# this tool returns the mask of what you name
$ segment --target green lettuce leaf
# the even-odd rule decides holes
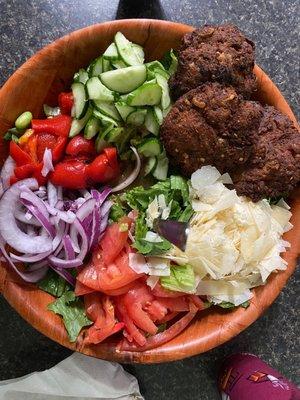
[[[195,289],[195,278],[194,271],[191,265],[187,264],[185,265],[175,266],[171,267],[170,272],[170,276],[162,277],[160,278],[160,282],[163,287],[170,290],[184,292],[189,292]]]
[[[70,342],[75,342],[82,328],[92,324],[92,321],[89,320],[86,315],[83,303],[78,297],[76,297],[73,291],[66,291],[63,295],[52,303],[48,305],[48,309],[62,316],[64,324],[68,334]]]
[[[249,303],[251,302],[247,301],[243,303],[238,306],[236,306],[232,303],[230,302],[226,302],[224,301],[222,302],[218,304],[216,304],[222,308],[227,309],[231,309],[239,307],[242,307],[246,309],[251,304]]]
[[[42,290],[56,297],[60,297],[66,291],[71,289],[70,285],[61,277],[56,273],[52,270],[49,269],[46,276],[38,283],[38,287]]]
[[[133,246],[139,253],[150,256],[159,255],[160,255],[164,253],[169,250],[172,246],[170,242],[163,238],[162,237],[162,242],[150,242],[142,238],[140,239],[136,239],[134,243],[133,242]]]

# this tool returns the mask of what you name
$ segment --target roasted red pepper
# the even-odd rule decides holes
[[[82,189],[98,183],[106,183],[117,177],[119,173],[119,167],[117,157],[117,152],[115,148],[109,148],[98,156],[91,162],[90,160],[90,156],[79,156],[67,158],[62,161],[55,166],[54,171],[50,174],[50,179],[53,184],[70,189]]]
[[[67,92],[69,93],[63,92],[59,94],[58,99],[58,103],[62,114],[70,115],[74,102],[73,96],[72,92]]]
[[[31,122],[32,129],[33,129],[35,133],[46,133],[53,134],[57,136],[68,137],[70,130],[72,119],[70,116],[66,115],[58,115],[58,116],[41,120],[39,119],[33,119]]]
[[[96,154],[94,141],[93,140],[89,140],[85,138],[81,135],[78,135],[71,139],[66,148],[66,154],[74,157],[80,155],[94,155]]]
[[[94,159],[92,163],[88,167],[87,173],[90,181],[97,183],[105,183],[116,178],[119,174],[119,167],[117,159],[117,152],[116,148],[105,148],[103,153]]]
[[[70,189],[83,189],[87,187],[87,172],[86,174],[88,163],[87,165],[88,159],[80,157],[82,158],[74,158],[66,159],[56,165],[53,172],[51,173],[50,180],[54,185],[61,186]]]
[[[17,166],[22,166],[26,164],[31,164],[32,162],[32,160],[29,154],[25,151],[16,143],[12,140],[10,142],[10,148],[9,152],[11,157],[13,158],[16,163]]]

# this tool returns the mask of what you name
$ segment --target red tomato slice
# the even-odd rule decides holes
[[[101,342],[111,335],[115,333],[124,327],[124,323],[120,323],[116,324],[114,308],[113,304],[108,296],[102,296],[99,294],[92,293],[85,296],[85,300],[86,312],[89,318],[95,321],[94,325],[89,328],[85,340],[85,344],[97,344]]]
[[[151,334],[155,334],[157,331],[157,327],[149,316],[147,312],[142,309],[154,300],[154,298],[150,293],[150,291],[146,285],[142,283],[137,282],[133,289],[129,290],[119,301],[123,302],[126,308],[127,312],[129,316],[134,322],[138,327]]]
[[[76,296],[80,296],[94,292],[94,289],[90,288],[91,287],[86,286],[80,282],[81,281],[76,280],[75,293]]]
[[[114,223],[107,228],[103,237],[100,243],[100,247],[102,250],[101,254],[103,260],[106,265],[108,265],[113,262],[118,255],[124,247],[127,241],[128,237],[128,230],[124,230],[120,229],[121,224],[127,223],[129,229],[132,221],[129,217],[123,217],[118,223]]]
[[[163,332],[147,338],[144,345],[138,345],[134,343],[130,343],[127,339],[123,339],[119,345],[119,349],[122,351],[145,351],[159,346],[169,341],[175,337],[186,328],[186,327],[191,321],[195,317],[196,313],[195,311],[190,311],[178,321],[176,322]]]
[[[141,274],[138,274],[131,269],[128,264],[128,253],[123,252],[116,258],[115,262],[107,266],[102,262],[102,264],[99,260],[97,266],[94,262],[89,263],[78,275],[76,279],[84,285],[93,289],[97,291],[110,291],[122,288],[132,282],[141,277]]]
[[[127,338],[126,342],[128,341],[130,342],[134,340],[137,344],[141,346],[145,345],[146,341],[146,339],[144,335],[135,325],[133,321],[129,316],[126,309],[125,305],[120,301],[116,301],[116,310],[119,321],[120,319],[125,325],[125,329],[124,334]]]
[[[187,296],[180,296],[182,297],[172,298],[163,298],[157,299],[158,302],[172,312],[178,312],[189,311],[190,307],[189,302]]]

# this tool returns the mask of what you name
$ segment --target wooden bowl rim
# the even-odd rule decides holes
[[[38,305],[30,307],[25,311],[17,300],[29,291],[36,291],[37,300],[47,297],[50,301],[54,297],[21,282],[17,279],[11,277],[11,273],[1,261],[0,266],[0,291],[12,307],[29,323],[51,339],[72,350],[78,351],[88,355],[109,360],[121,362],[156,363],[176,360],[195,355],[209,350],[231,339],[251,324],[265,311],[278,295],[295,268],[296,264],[295,260],[300,251],[300,227],[300,222],[297,226],[294,220],[295,226],[292,232],[286,235],[286,240],[293,238],[292,248],[284,255],[289,263],[288,269],[272,275],[265,286],[254,289],[255,296],[252,304],[246,311],[239,309],[231,312],[230,321],[222,311],[211,313],[220,316],[218,324],[213,331],[209,330],[204,338],[197,336],[194,331],[193,337],[189,337],[186,331],[170,342],[156,349],[141,353],[117,352],[109,343],[91,347],[84,347],[80,341],[74,344],[69,342],[59,317],[55,315],[50,315],[40,320],[40,315]],[[148,30],[164,27],[173,32],[178,31],[183,34],[195,28],[188,25],[168,21],[149,19],[128,19],[124,20],[110,21],[89,26],[70,33],[54,41],[37,52],[12,74],[0,90],[0,104],[19,79],[20,74],[25,73],[36,68],[37,61],[62,43],[68,40],[80,40],[82,36],[90,34],[91,31],[104,29],[112,26],[117,30],[126,27],[133,29],[145,29],[144,24]],[[267,82],[276,101],[276,107],[286,114],[296,123],[296,119],[288,104],[279,90],[266,74],[256,64],[255,71],[260,80]],[[300,209],[300,200],[297,204],[298,195],[294,200],[296,208]],[[9,124],[13,122],[5,119],[4,115],[0,115],[0,119]],[[176,341],[181,337],[181,342]],[[208,319],[208,323],[213,323]],[[53,323],[58,325],[53,327]]]

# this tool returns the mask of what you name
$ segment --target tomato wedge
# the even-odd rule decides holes
[[[100,243],[100,247],[102,250],[101,255],[103,260],[106,265],[108,265],[113,262],[118,255],[124,247],[127,242],[128,236],[128,231],[132,222],[130,218],[126,217],[122,217],[118,223],[114,223],[107,228],[103,237]],[[123,224],[128,224],[128,229],[124,229]]]
[[[75,290],[75,294],[76,296],[80,296],[94,292],[94,289],[90,288],[91,287],[86,286],[83,284],[78,280],[76,280]]]
[[[137,344],[141,346],[145,345],[146,341],[146,339],[143,333],[137,328],[132,319],[128,316],[127,311],[125,305],[121,302],[116,302],[116,310],[119,320],[123,321],[125,325],[125,331],[123,331],[124,335],[127,339],[126,342],[131,342],[134,340]]]
[[[87,316],[96,323],[88,329],[86,338],[84,340],[86,344],[97,344],[101,342],[124,327],[125,323],[116,323],[115,317],[114,306],[109,297],[107,296],[103,296],[98,293],[90,293],[92,294],[87,294],[84,298]]]
[[[135,272],[129,267],[128,262],[128,253],[123,251],[122,253],[117,256],[114,263],[110,264],[107,266],[99,260],[97,265],[91,261],[78,275],[77,280],[84,285],[97,291],[111,291],[119,289],[141,277],[142,275]]]
[[[169,341],[178,335],[183,331],[196,315],[196,311],[190,311],[179,320],[172,325],[165,331],[149,337],[145,340],[145,344],[141,345],[137,341],[138,345],[134,343],[130,343],[127,339],[123,339],[118,346],[121,351],[135,351],[139,352],[149,350],[153,348],[157,347]]]

